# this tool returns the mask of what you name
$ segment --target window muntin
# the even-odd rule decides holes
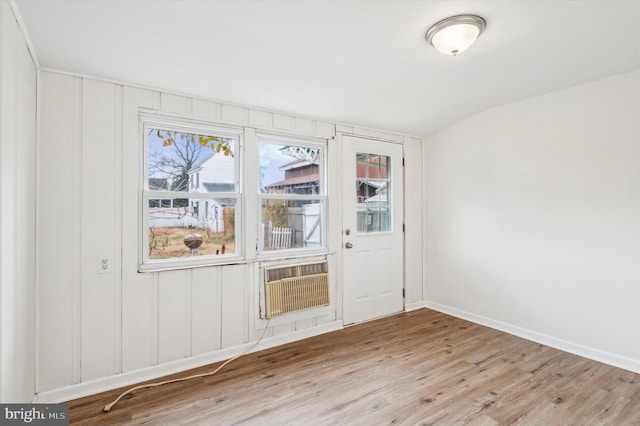
[[[325,236],[326,185],[325,178],[325,159],[326,143],[293,139],[264,136],[258,136],[259,172],[258,204],[259,212],[258,250],[263,253],[284,250],[303,250],[320,249],[326,247]]]
[[[143,242],[141,250],[141,270],[148,270],[227,262],[241,256],[240,220],[235,220],[241,210],[240,171],[240,151],[241,131],[234,129],[221,129],[178,122],[143,119],[142,126],[145,152],[142,203]]]

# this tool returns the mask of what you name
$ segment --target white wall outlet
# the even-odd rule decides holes
[[[104,258],[98,258],[97,263],[97,272],[103,274],[107,273],[111,273],[111,259],[107,257],[102,257]]]

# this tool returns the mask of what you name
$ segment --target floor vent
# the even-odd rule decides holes
[[[322,262],[294,265],[271,268],[264,270],[266,318],[276,317],[289,313],[330,305],[329,291],[328,268],[327,261]]]

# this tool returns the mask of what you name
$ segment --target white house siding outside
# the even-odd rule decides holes
[[[234,205],[232,200],[218,199],[208,199],[204,200],[191,199],[188,207],[178,207],[168,206],[150,207],[149,227],[173,227],[206,228],[216,233],[225,232],[224,209]],[[217,153],[213,153],[189,170],[189,193],[233,192],[235,187],[234,157]]]

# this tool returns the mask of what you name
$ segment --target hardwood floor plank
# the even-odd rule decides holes
[[[640,424],[640,375],[589,360],[431,310],[421,309],[350,327],[334,332],[244,356],[230,364],[214,376],[137,391],[123,399],[107,414],[101,410],[124,389],[115,390],[69,402],[71,424],[84,425],[239,425],[359,425],[398,424],[531,425]],[[159,380],[213,371],[218,363]]]

